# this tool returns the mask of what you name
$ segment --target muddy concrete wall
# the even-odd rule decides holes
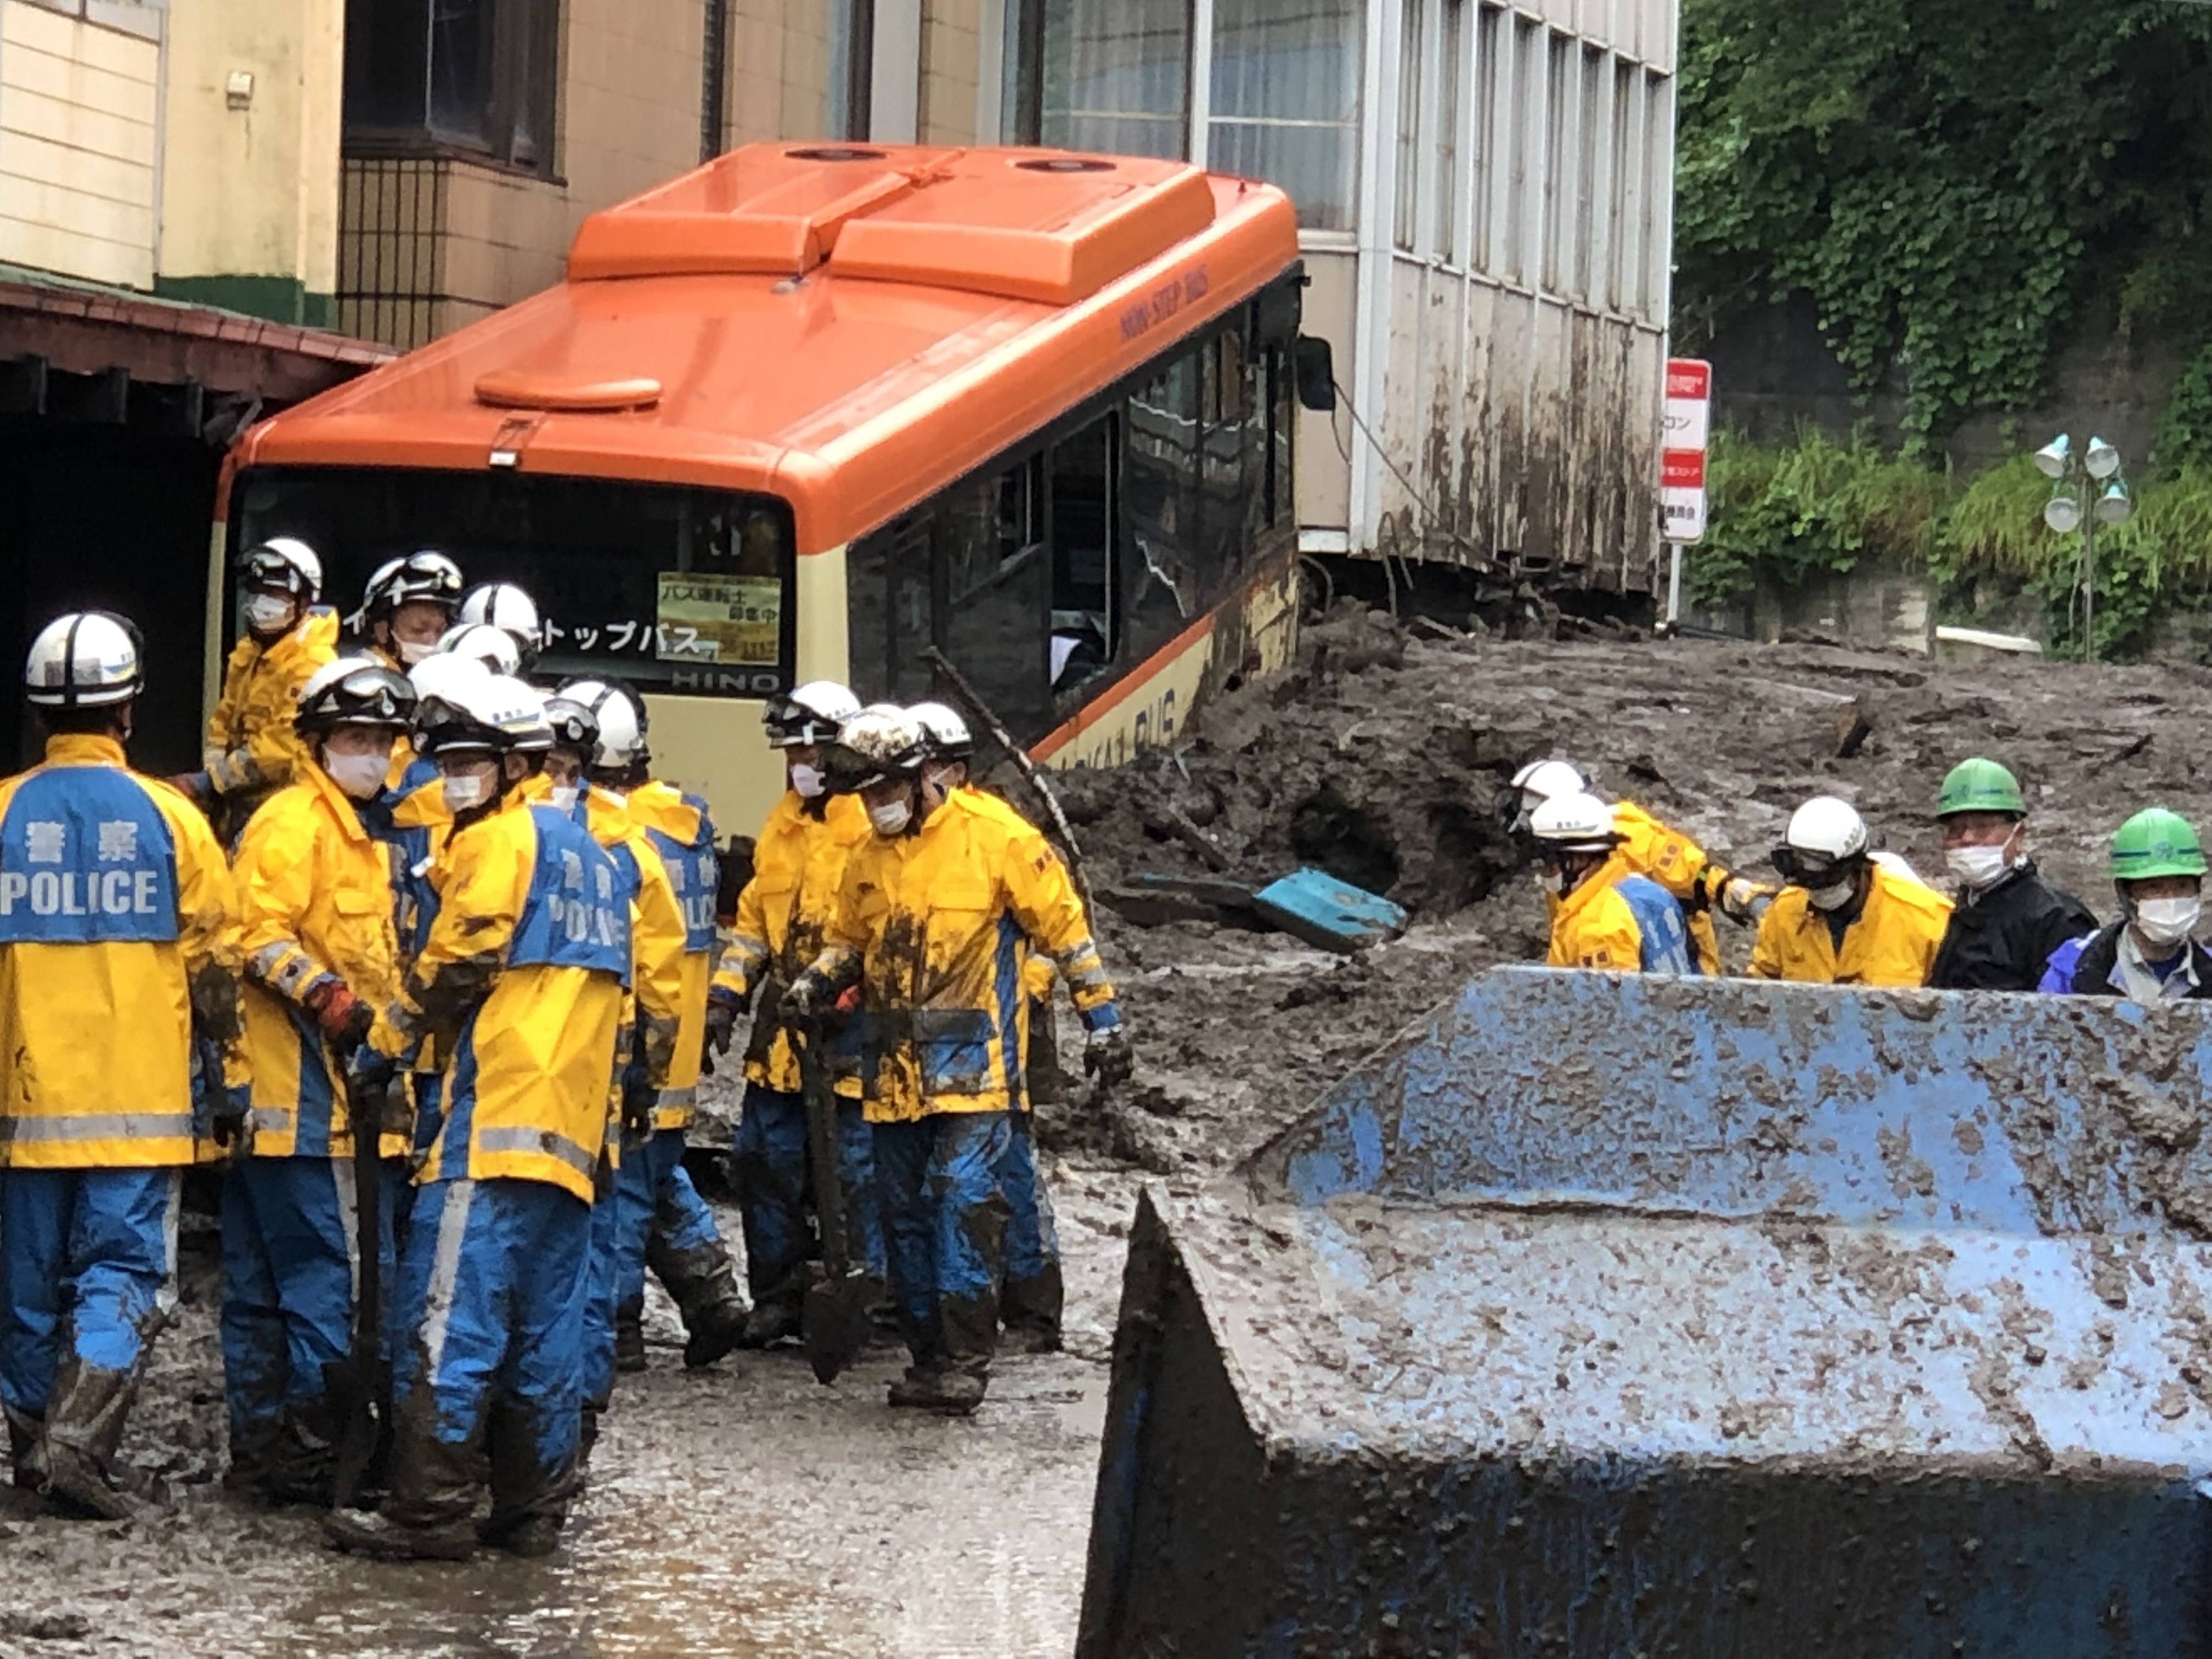
[[[1377,544],[1387,553],[1621,592],[1656,592],[1659,571],[1656,532],[1659,379],[1664,359],[1664,337],[1644,325],[1400,256],[1391,261],[1387,404],[1378,426],[1383,446],[1404,477],[1385,469]]]
[[[1692,623],[1765,642],[1774,642],[1789,635],[1810,633],[1859,645],[1927,650],[1932,646],[1936,592],[1926,573],[1868,564],[1849,573],[1809,572],[1794,584],[1762,577],[1754,591],[1734,605],[1699,609],[1692,614]],[[1975,624],[1988,628],[2009,628],[2009,623],[1990,620]]]

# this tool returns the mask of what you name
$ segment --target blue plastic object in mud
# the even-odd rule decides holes
[[[1284,932],[1318,948],[1347,955],[1395,935],[1407,926],[1407,913],[1394,902],[1317,870],[1303,868],[1266,886],[1255,895],[1255,904],[1261,915]]]

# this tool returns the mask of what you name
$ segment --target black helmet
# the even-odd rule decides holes
[[[441,553],[426,550],[386,562],[373,574],[366,587],[362,607],[355,620],[361,627],[388,617],[402,605],[424,600],[443,605],[450,616],[457,607],[465,586],[460,569],[453,561]]]
[[[340,658],[319,668],[300,691],[295,720],[295,728],[303,732],[320,732],[346,726],[405,729],[410,725],[418,699],[408,678],[368,656]]]

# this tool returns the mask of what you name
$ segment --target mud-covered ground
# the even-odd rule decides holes
[[[1504,869],[1491,811],[1498,789],[1522,760],[1557,752],[1586,763],[1603,792],[1636,799],[1756,875],[1795,804],[1824,789],[1856,801],[1883,842],[1938,879],[1942,860],[1928,814],[1945,768],[1975,751],[2007,761],[2027,786],[2046,870],[2106,913],[2102,842],[2128,812],[2157,801],[2212,823],[2212,674],[2190,669],[2087,669],[2029,662],[1950,669],[1898,654],[1609,640],[1559,644],[1454,638],[1346,612],[1312,631],[1295,672],[1224,699],[1187,731],[1179,753],[1069,782],[1066,799],[1102,896],[1144,872],[1260,881],[1308,862],[1388,892],[1414,913],[1407,934],[1353,959],[1214,921],[1139,927],[1105,902],[1097,922],[1140,1049],[1139,1085],[1111,1102],[1074,1097],[1044,1115],[1072,1283],[1070,1352],[1006,1361],[983,1412],[963,1423],[888,1412],[889,1354],[833,1390],[818,1388],[796,1357],[739,1355],[702,1374],[682,1370],[668,1310],[656,1301],[652,1370],[623,1381],[586,1498],[556,1560],[392,1569],[329,1554],[310,1516],[252,1512],[220,1494],[221,1388],[204,1249],[125,1451],[177,1486],[173,1513],[135,1528],[70,1524],[0,1508],[0,1655],[317,1653],[991,1655],[1068,1652],[1077,1615],[1121,1237],[1139,1179],[1193,1186],[1248,1154],[1333,1079],[1483,965],[1540,954],[1541,904],[1528,882]],[[1863,718],[1871,727],[1850,758],[1838,757],[1838,733]],[[1740,967],[1748,938],[1723,926],[1723,947]]]

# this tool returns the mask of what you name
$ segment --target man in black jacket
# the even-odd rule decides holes
[[[2081,901],[2042,882],[2023,846],[2025,805],[2015,777],[1995,761],[1972,757],[1954,767],[1943,782],[1938,808],[1947,865],[1960,884],[1960,896],[1929,975],[1930,988],[2033,992],[2051,955],[2062,944],[2094,931],[2096,920]]]

